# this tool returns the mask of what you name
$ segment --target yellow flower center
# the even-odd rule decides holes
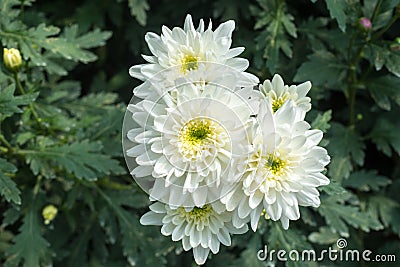
[[[274,155],[270,154],[265,157],[265,163],[264,167],[273,175],[268,177],[270,178],[268,179],[275,179],[280,176],[284,175],[287,171],[287,162],[278,157]]]
[[[208,220],[211,215],[213,212],[211,205],[207,204],[202,207],[194,207],[191,211],[187,212],[184,207],[179,208],[179,213],[184,216],[186,217],[186,221],[189,222],[193,222],[195,223],[203,221]]]
[[[272,109],[274,113],[286,102],[287,98],[287,97],[282,96],[282,97],[277,98],[272,101]]]
[[[179,140],[183,146],[184,149],[188,150],[192,150],[198,148],[204,144],[207,143],[207,139],[209,135],[210,135],[212,131],[211,127],[212,121],[208,119],[201,118],[197,118],[191,120],[182,127],[179,134]]]
[[[185,74],[186,74],[187,71],[196,70],[198,67],[198,62],[199,58],[192,55],[185,55],[182,60],[181,65],[181,72]]]

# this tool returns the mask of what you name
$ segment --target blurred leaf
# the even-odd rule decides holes
[[[0,194],[9,202],[13,201],[12,202],[18,205],[22,204],[21,203],[20,193],[21,193],[16,184],[7,174],[12,174],[16,172],[17,168],[12,164],[8,162],[4,159],[0,158]]]
[[[346,0],[325,0],[328,9],[330,13],[331,18],[333,18],[337,20],[340,29],[344,32],[346,31],[346,25],[347,17],[345,13],[345,10],[347,5]]]
[[[330,124],[329,123],[332,117],[332,110],[328,110],[321,115],[321,113],[318,114],[311,124],[312,128],[314,129],[318,129],[324,132],[328,132],[326,131],[330,128]]]
[[[365,152],[364,154],[365,145],[362,141],[360,137],[356,132],[340,124],[336,123],[331,124],[332,127],[329,132],[329,143],[327,147],[332,157],[332,160],[329,166],[329,174],[334,181],[340,181],[344,178],[348,178],[350,173],[353,168],[350,159],[351,159],[358,165],[362,166],[364,162]]]
[[[369,44],[366,48],[366,56],[369,61],[374,65],[377,71],[381,70],[383,66],[386,66],[389,71],[398,77],[400,77],[400,53],[398,52],[393,51],[383,46],[381,46],[371,43],[373,44]]]
[[[293,80],[296,82],[303,82],[309,80],[315,85],[320,85],[331,86],[343,79],[343,74],[347,68],[347,66],[341,63],[335,55],[327,51],[321,51],[317,51],[308,57],[308,61],[303,63],[298,70]]]
[[[384,226],[387,227],[391,225],[396,234],[400,237],[400,230],[398,222],[400,218],[400,214],[399,203],[387,197],[381,195],[372,196],[368,199],[368,203],[367,210],[369,214],[376,219],[380,218]]]
[[[14,244],[6,250],[7,257],[7,261],[5,263],[5,267],[19,266],[22,261],[24,267],[32,267],[41,266],[49,262],[49,250],[48,252],[49,243],[42,237],[36,209],[30,208],[28,212],[24,217],[22,226],[20,228],[20,233],[13,238]]]
[[[348,225],[350,225],[357,229],[361,228],[364,231],[369,233],[370,229],[377,230],[382,229],[382,226],[379,221],[365,213],[361,212],[358,207],[344,204],[345,198],[341,195],[336,195],[325,198],[321,201],[321,205],[318,209],[318,212],[323,216],[333,232],[340,234],[341,236],[348,237],[349,235],[349,230]]]
[[[385,76],[381,76],[376,78],[372,78],[366,81],[366,86],[372,97],[379,107],[385,110],[391,110],[391,106],[390,99],[394,100],[396,104],[400,106],[400,91],[396,89],[400,87],[400,79],[395,77],[391,75],[387,75]]]
[[[246,249],[242,251],[239,258],[235,261],[233,267],[249,266],[256,267],[260,267],[264,266],[264,263],[257,258],[257,254],[260,249],[264,249],[262,246],[261,237],[258,235],[253,235],[246,245]],[[269,255],[265,255],[266,257]]]
[[[255,25],[255,29],[264,29],[256,39],[257,45],[262,49],[264,49],[264,58],[266,58],[266,64],[271,74],[276,72],[278,65],[281,50],[287,57],[291,58],[293,54],[291,41],[289,37],[297,38],[297,30],[295,25],[293,22],[294,18],[291,14],[287,13],[285,2],[281,1],[276,1],[258,0],[259,3],[263,10],[253,9],[252,13],[256,15],[258,19]]]
[[[376,144],[377,148],[381,151],[386,155],[390,157],[392,153],[391,147],[400,156],[400,137],[399,133],[400,129],[400,125],[399,125],[396,117],[392,118],[388,116],[381,116],[376,122],[370,134],[372,141]]]
[[[147,2],[147,0],[128,0],[129,2],[129,6],[131,13],[131,15],[136,17],[136,19],[141,26],[145,26],[146,24],[146,17],[147,19],[146,11],[150,10],[149,9],[149,6]]]
[[[379,191],[381,188],[386,186],[390,184],[392,182],[386,177],[378,174],[376,170],[367,171],[365,170],[359,170],[361,171],[353,172],[347,180],[343,181],[343,186],[353,188],[358,190],[367,192],[372,190],[373,191]]]
[[[318,232],[314,232],[309,235],[308,238],[311,242],[319,244],[332,244],[336,242],[340,237],[337,233],[333,232],[330,228],[326,227],[320,227]]]

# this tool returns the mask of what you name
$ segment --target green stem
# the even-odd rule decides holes
[[[36,196],[37,195],[39,191],[42,178],[41,174],[40,176],[39,174],[37,177],[37,180],[33,190],[34,196]]]
[[[0,141],[7,147],[9,151],[13,151],[14,149],[11,145],[6,139],[3,134],[0,134]]]
[[[382,36],[397,20],[400,16],[400,14],[395,14],[388,23],[385,27],[378,32],[373,35],[372,39],[375,40]]]
[[[384,0],[379,0],[375,6],[372,17],[371,16],[371,20],[372,24],[375,20],[377,16],[380,9],[381,5],[383,1]]]
[[[25,95],[26,93],[26,92],[23,87],[19,79],[18,74],[16,71],[14,74],[14,80],[19,91],[20,91],[21,95]],[[29,107],[37,123],[41,126],[41,119],[38,115],[32,103],[31,104],[30,102]]]

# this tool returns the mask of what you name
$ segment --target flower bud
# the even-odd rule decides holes
[[[50,204],[45,207],[42,212],[42,215],[44,219],[44,223],[47,225],[55,218],[58,212],[58,210],[55,206]]]
[[[359,21],[359,25],[362,30],[367,31],[371,30],[372,26],[372,24],[370,20],[371,19],[365,18],[367,17],[362,17]]]
[[[400,37],[397,37],[394,41],[390,46],[390,49],[395,52],[400,51]]]
[[[22,64],[22,60],[20,52],[18,49],[12,48],[10,49],[4,48],[3,52],[3,56],[4,64],[9,71],[14,72],[18,72],[21,68]]]

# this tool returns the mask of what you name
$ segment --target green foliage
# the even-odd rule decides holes
[[[13,238],[14,245],[8,248],[6,252],[8,259],[5,264],[5,267],[19,266],[19,263],[22,262],[24,267],[36,266],[40,266],[45,263],[49,261],[49,252],[48,248],[50,244],[41,236],[40,229],[37,207],[33,206],[25,216],[23,220],[23,224],[20,228],[20,233]]]
[[[62,1],[0,0],[0,48],[18,48],[23,56],[23,66],[18,74],[11,73],[0,63],[0,208],[2,215],[0,230],[0,265],[37,267],[44,266],[194,266],[191,254],[182,250],[181,244],[161,235],[159,227],[143,227],[138,221],[149,205],[148,197],[132,180],[124,165],[121,143],[122,118],[137,82],[128,76],[127,70],[131,65],[144,63],[139,54],[150,54],[144,42],[144,34],[149,31],[159,33],[162,24],[172,27],[181,25],[186,14],[191,13],[196,24],[199,18],[212,19],[214,26],[227,19],[235,19],[237,31],[233,33],[233,47],[246,46],[243,56],[251,61],[249,71],[264,79],[278,73],[289,83],[311,82],[313,86],[310,92],[313,108],[307,115],[312,126],[325,132],[321,145],[327,148],[331,161],[325,173],[332,183],[320,188],[321,204],[319,208],[301,207],[301,219],[291,222],[289,230],[283,230],[280,223],[262,219],[257,232],[233,236],[231,248],[221,246],[219,254],[210,256],[205,266],[263,266],[268,263],[257,260],[257,252],[267,244],[269,250],[312,249],[319,251],[333,245],[339,237],[344,237],[358,250],[368,249],[376,253],[395,254],[399,247],[400,227],[400,166],[399,162],[400,150],[400,43],[399,0],[347,1],[343,0],[259,1],[157,1],[137,0],[73,1],[67,5]],[[49,225],[45,225],[41,210],[49,204],[56,206],[59,212]],[[276,266],[316,266],[315,262],[290,262],[277,262]],[[369,18],[373,26],[370,31],[360,29],[359,20],[363,17]],[[341,262],[327,262],[326,266],[341,266]],[[358,266],[359,262],[346,262],[346,266]]]
[[[259,19],[257,21],[254,28],[257,30],[264,29],[256,39],[259,48],[264,47],[264,58],[266,58],[266,65],[271,73],[275,73],[278,67],[281,50],[287,57],[292,58],[293,54],[292,47],[290,40],[290,37],[295,38],[297,37],[297,30],[294,22],[294,18],[291,14],[287,13],[287,8],[284,1],[274,1],[260,0],[259,3],[263,10],[257,8],[253,8],[252,13],[257,15]]]

